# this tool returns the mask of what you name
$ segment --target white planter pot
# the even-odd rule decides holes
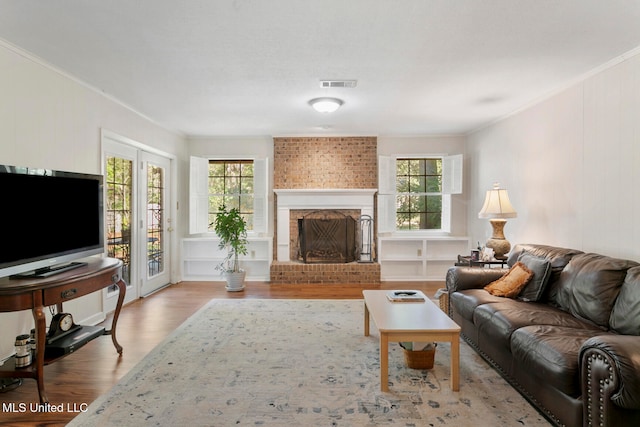
[[[246,273],[243,269],[239,272],[226,272],[225,275],[227,285],[224,287],[228,290],[226,291],[235,292],[244,290],[244,282]]]

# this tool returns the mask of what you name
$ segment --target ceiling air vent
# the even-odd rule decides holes
[[[320,80],[320,86],[323,88],[355,88],[357,84],[357,80]]]

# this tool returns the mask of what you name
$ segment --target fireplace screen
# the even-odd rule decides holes
[[[337,211],[323,210],[310,213],[298,219],[298,259],[306,263],[348,263],[356,260],[356,219]]]

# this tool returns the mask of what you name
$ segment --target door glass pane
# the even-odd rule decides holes
[[[164,194],[164,169],[158,166],[149,164],[147,170],[147,253],[148,278],[164,272],[164,262],[163,258],[164,250],[163,236],[164,202],[163,198]]]
[[[106,162],[106,213],[105,224],[107,235],[107,252],[109,257],[117,258],[123,261],[122,275],[125,283],[130,284],[131,242],[132,194],[132,173],[133,161],[126,159],[108,156]],[[113,290],[117,290],[115,284]]]

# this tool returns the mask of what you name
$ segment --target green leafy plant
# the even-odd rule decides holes
[[[218,248],[227,250],[227,255],[221,264],[215,268],[227,272],[240,272],[239,261],[239,255],[247,255],[247,224],[237,208],[233,208],[229,210],[223,204],[216,215],[214,230],[220,240]]]

